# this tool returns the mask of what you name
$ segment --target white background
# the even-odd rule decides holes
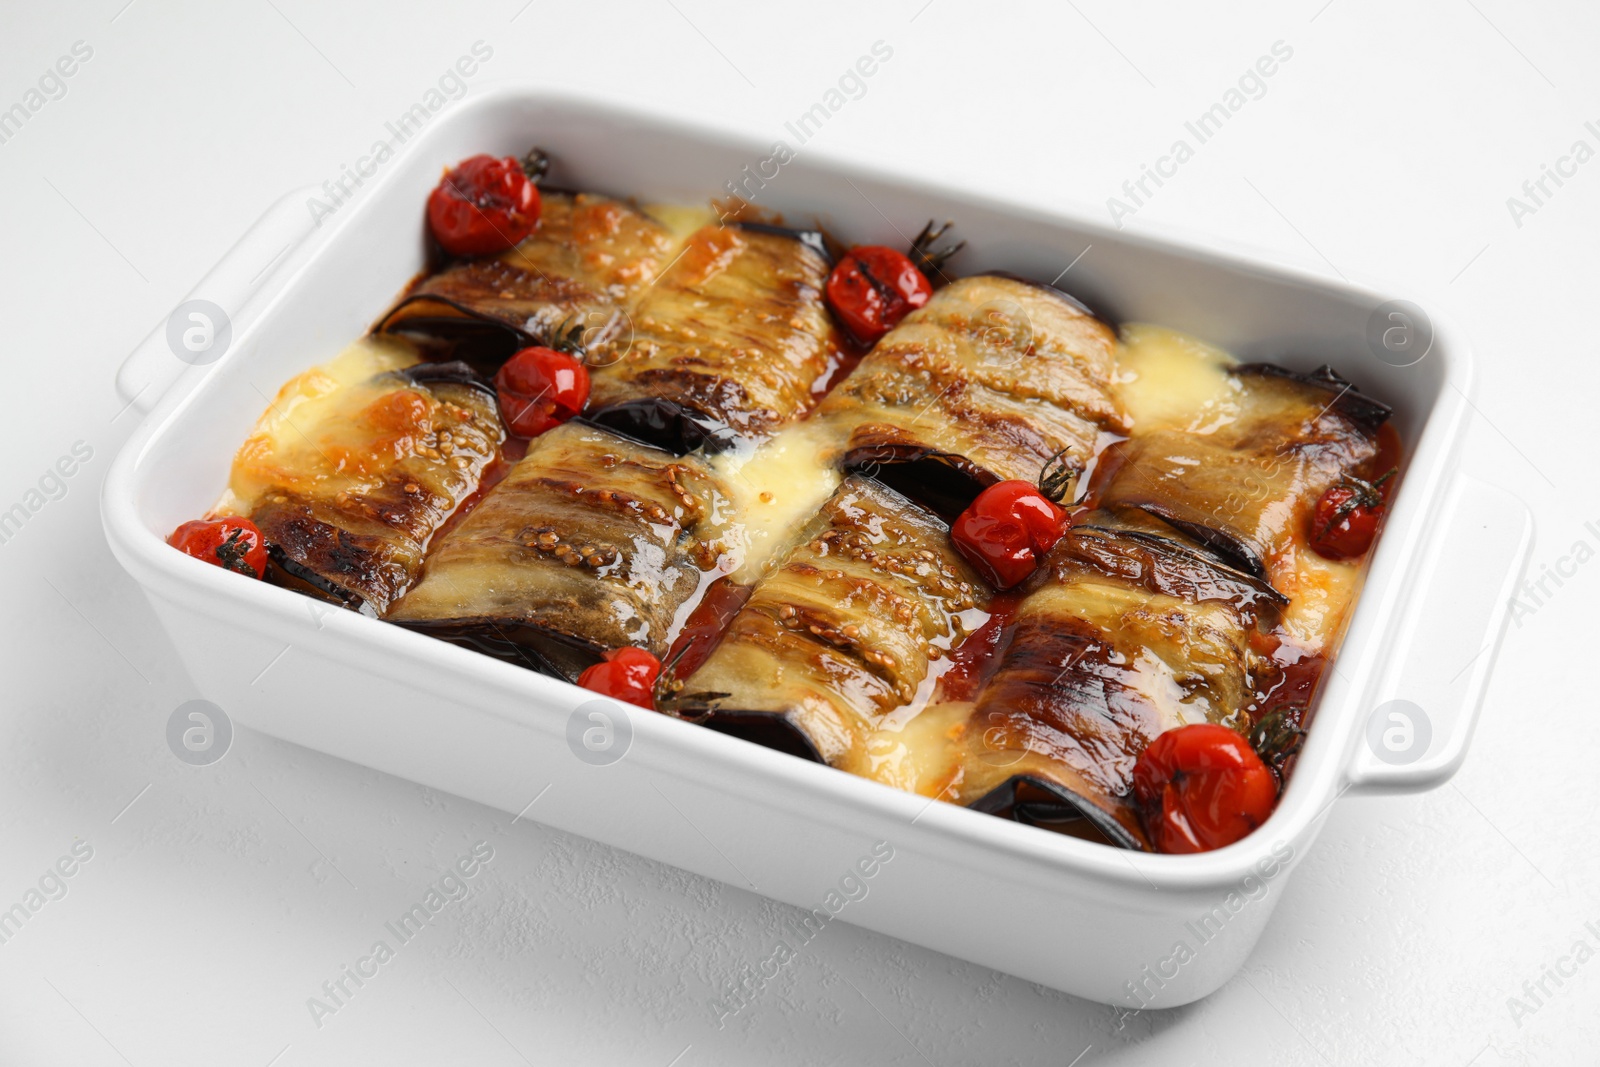
[[[1600,161],[1587,164],[1519,227],[1505,201],[1600,121],[1600,11],[1589,5],[1473,0],[1124,5],[1095,0],[1018,9],[949,0],[808,4],[789,13],[709,0],[639,3],[314,3],[309,0],[99,0],[7,7],[0,26],[0,108],[14,103],[78,40],[94,55],[0,152],[0,318],[7,387],[0,455],[0,509],[11,506],[80,439],[94,456],[0,553],[5,626],[0,639],[0,907],[10,906],[80,838],[95,855],[0,953],[0,1064],[676,1063],[888,1063],[1593,1064],[1600,1056],[1600,960],[1586,961],[1537,1011],[1515,1020],[1506,1003],[1600,923],[1596,698],[1578,680],[1592,665],[1600,565],[1588,561],[1510,631],[1469,762],[1453,784],[1418,798],[1340,801],[1240,977],[1200,1005],[1132,1017],[836,923],[722,1032],[709,1005],[741,964],[764,957],[783,908],[760,898],[248,732],[211,768],[180,765],[163,740],[167,715],[194,692],[138,590],[110,557],[98,525],[97,485],[135,421],[111,387],[116,365],[279,194],[338,174],[480,38],[495,50],[472,84],[512,80],[656,102],[770,140],[879,38],[895,55],[806,150],[872,161],[1013,198],[1104,217],[1107,201],[1280,39],[1294,58],[1134,219],[1222,235],[1330,273],[1387,278],[1452,315],[1478,347],[1480,382],[1467,460],[1480,476],[1520,492],[1538,515],[1533,574],[1600,540],[1594,457]],[[475,887],[319,1029],[305,1002],[367,947],[440,870],[481,839],[496,853]]]

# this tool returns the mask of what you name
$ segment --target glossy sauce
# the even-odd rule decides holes
[[[1127,457],[1126,438],[1114,438],[1091,460],[1091,469],[1086,471],[1087,485],[1080,499],[1079,508],[1074,511],[1075,515],[1092,510],[1098,506],[1106,488],[1125,464]]]
[[[669,651],[666,663],[672,667],[674,676],[679,679],[686,678],[701,666],[714,650],[734,617],[747,601],[753,590],[753,585],[738,583],[727,576],[713,581],[689,614]]]
[[[871,346],[858,343],[845,329],[839,328],[837,343],[830,354],[827,369],[811,385],[813,408],[822,401],[833,388],[853,371],[869,351]]]
[[[1005,648],[1009,644],[1017,611],[1023,599],[1022,594],[1015,592],[997,593],[989,603],[987,620],[969,633],[948,655],[949,665],[941,678],[934,700],[938,703],[973,700],[997,667]]]
[[[1249,709],[1253,724],[1279,711],[1294,707],[1309,708],[1328,664],[1327,658],[1320,654],[1305,654],[1293,645],[1279,643],[1270,660],[1272,666],[1258,674],[1255,680],[1252,703]],[[1277,642],[1274,635],[1265,635],[1264,641]]]

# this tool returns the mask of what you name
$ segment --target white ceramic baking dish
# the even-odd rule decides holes
[[[773,173],[772,146],[644,112],[507,87],[464,101],[434,120],[393,158],[369,166],[356,197],[315,219],[305,189],[274,206],[192,295],[215,302],[232,318],[230,346],[204,366],[176,359],[160,329],[123,366],[118,388],[148,415],[114,463],[103,489],[103,525],[116,556],[146,591],[203,696],[255,729],[812,910],[1092,999],[1134,1007],[1179,1005],[1213,992],[1241,966],[1330,805],[1345,791],[1414,791],[1442,784],[1462,761],[1532,534],[1521,502],[1456,471],[1471,375],[1467,345],[1436,315],[1430,341],[1377,311],[1392,295],[1186,242],[1115,231],[1102,223],[822,159],[806,148],[753,191],[758,203],[860,240],[899,245],[928,218],[955,219],[969,244],[961,269],[1003,268],[1048,281],[1077,261],[1061,284],[1122,320],[1152,321],[1195,333],[1241,355],[1309,369],[1325,361],[1394,406],[1409,459],[1363,593],[1298,767],[1274,816],[1256,834],[1224,850],[1193,857],[1130,854],[916,796],[637,709],[584,748],[582,732],[600,721],[573,715],[593,695],[485,656],[206,566],[164,546],[163,535],[216,500],[234,451],[280,383],[358,337],[423,264],[423,202],[444,165],[480,151],[518,155],[534,142],[554,152],[557,183],[659,200],[698,201],[751,173]],[[1397,698],[1429,736],[1409,753],[1380,760],[1366,741],[1375,710],[1383,727]],[[878,841],[894,851],[859,900],[836,891]]]

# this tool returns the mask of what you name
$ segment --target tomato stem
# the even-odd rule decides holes
[[[1350,496],[1339,504],[1334,513],[1321,532],[1321,536],[1325,537],[1358,508],[1373,510],[1383,507],[1384,499],[1378,488],[1397,474],[1397,468],[1392,468],[1371,483],[1354,475],[1347,475],[1341,479],[1340,484],[1350,491]]]
[[[1297,705],[1290,705],[1273,712],[1256,723],[1250,734],[1251,745],[1263,762],[1273,769],[1281,780],[1285,762],[1302,747],[1306,732],[1298,723],[1305,709]]]
[[[550,157],[540,148],[534,145],[521,161],[521,168],[532,184],[539,185],[548,172],[551,164]]]
[[[587,351],[583,341],[584,327],[570,318],[562,320],[554,329],[549,340],[544,347],[572,356],[582,362],[586,362]]]
[[[953,226],[953,221],[949,221],[935,229],[934,222],[931,218],[911,244],[909,255],[912,262],[925,277],[936,275],[948,282],[941,267],[966,245],[964,240],[942,249],[934,249],[933,244]]]
[[[1041,493],[1054,503],[1061,504],[1066,496],[1068,489],[1082,472],[1082,467],[1065,458],[1070,448],[1063,448],[1048,458],[1042,467],[1038,483]]]
[[[244,529],[234,529],[223,543],[218,545],[215,550],[217,558],[223,567],[253,577],[258,577],[255,571],[244,557],[252,546],[244,542]]]

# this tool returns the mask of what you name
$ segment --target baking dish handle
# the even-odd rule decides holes
[[[271,205],[185,298],[125,359],[116,373],[116,390],[127,405],[147,414],[175,382],[191,367],[205,367],[221,357],[261,304],[252,300],[290,259],[317,226],[307,201],[322,191],[317,187],[305,187],[289,193]]]
[[[1468,475],[1457,473],[1444,499],[1439,521],[1445,532],[1403,609],[1411,612],[1399,630],[1406,646],[1393,651],[1398,675],[1387,678],[1360,729],[1347,778],[1355,791],[1380,794],[1424,791],[1442,785],[1462,765],[1532,546],[1534,521],[1528,507],[1513,494]]]

